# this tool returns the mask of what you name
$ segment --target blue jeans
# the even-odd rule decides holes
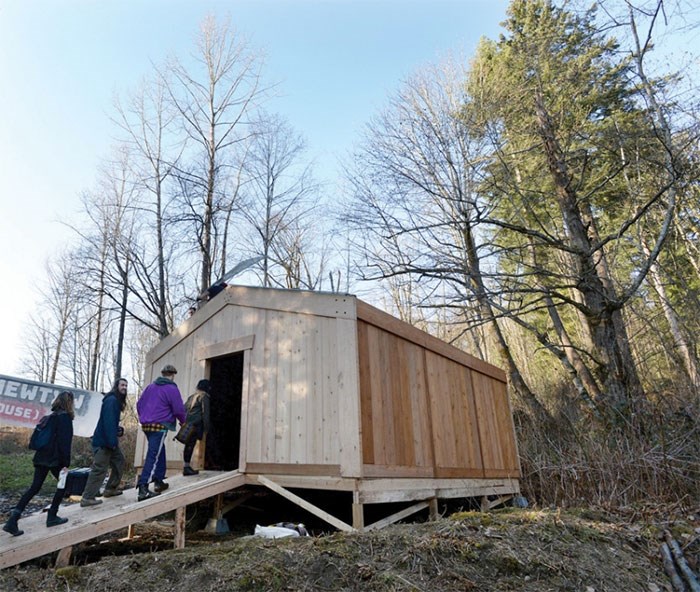
[[[165,441],[168,431],[158,431],[152,432],[144,432],[147,439],[148,446],[143,468],[138,480],[138,485],[146,485],[155,481],[162,481],[165,477],[166,465]]]

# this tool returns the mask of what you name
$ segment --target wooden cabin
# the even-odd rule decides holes
[[[185,400],[200,379],[209,378],[212,383],[212,429],[198,453],[199,468],[243,473],[250,484],[263,484],[281,493],[288,488],[352,492],[353,528],[364,528],[363,504],[419,501],[413,510],[428,507],[434,512],[438,499],[513,495],[519,492],[519,461],[504,372],[350,295],[236,286],[231,286],[204,305],[148,354],[146,379],[155,380],[164,364],[172,364],[179,370],[176,379]],[[168,470],[179,471],[182,466],[182,446],[168,437]],[[137,466],[142,465],[146,441],[140,433],[136,453]]]

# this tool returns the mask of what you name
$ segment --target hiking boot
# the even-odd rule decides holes
[[[169,488],[169,484],[163,481],[157,480],[155,481],[154,482],[154,489],[155,493],[160,493],[168,489]]]
[[[138,501],[142,501],[158,496],[160,492],[151,492],[148,488],[148,484],[138,485],[138,493],[137,497]]]
[[[47,527],[51,527],[67,523],[68,519],[67,518],[63,518],[56,515],[52,516],[50,514],[47,518],[46,525]]]
[[[10,514],[10,517],[4,525],[3,530],[15,536],[21,536],[25,531],[18,529],[18,522],[21,512],[15,509],[13,509]]]
[[[123,494],[123,490],[111,489],[105,489],[103,493],[103,497],[107,498],[108,497],[112,497],[119,496]]]
[[[81,500],[80,505],[82,507],[87,507],[94,506],[104,503],[102,502],[104,501],[93,498],[86,498],[84,496]]]
[[[183,475],[186,476],[191,476],[199,474],[199,471],[194,469],[189,466],[185,466],[183,469]]]

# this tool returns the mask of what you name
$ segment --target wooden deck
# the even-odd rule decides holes
[[[229,472],[202,471],[199,475],[186,477],[180,475],[167,478],[171,487],[159,496],[139,503],[136,498],[136,489],[127,489],[121,497],[103,498],[104,504],[82,509],[78,503],[62,506],[58,514],[70,520],[65,525],[49,528],[45,526],[46,514],[39,512],[20,519],[19,525],[25,534],[16,538],[0,530],[0,570],[20,563],[79,543],[186,506],[190,504],[242,486],[246,480],[245,476],[237,471]]]

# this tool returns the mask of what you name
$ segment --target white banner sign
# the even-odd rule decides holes
[[[51,405],[61,391],[71,391],[74,395],[75,417],[73,424],[74,436],[91,437],[93,433],[98,420],[103,396],[101,393],[33,381],[25,379],[0,375],[0,426],[13,426],[33,428],[43,416],[51,412]]]

